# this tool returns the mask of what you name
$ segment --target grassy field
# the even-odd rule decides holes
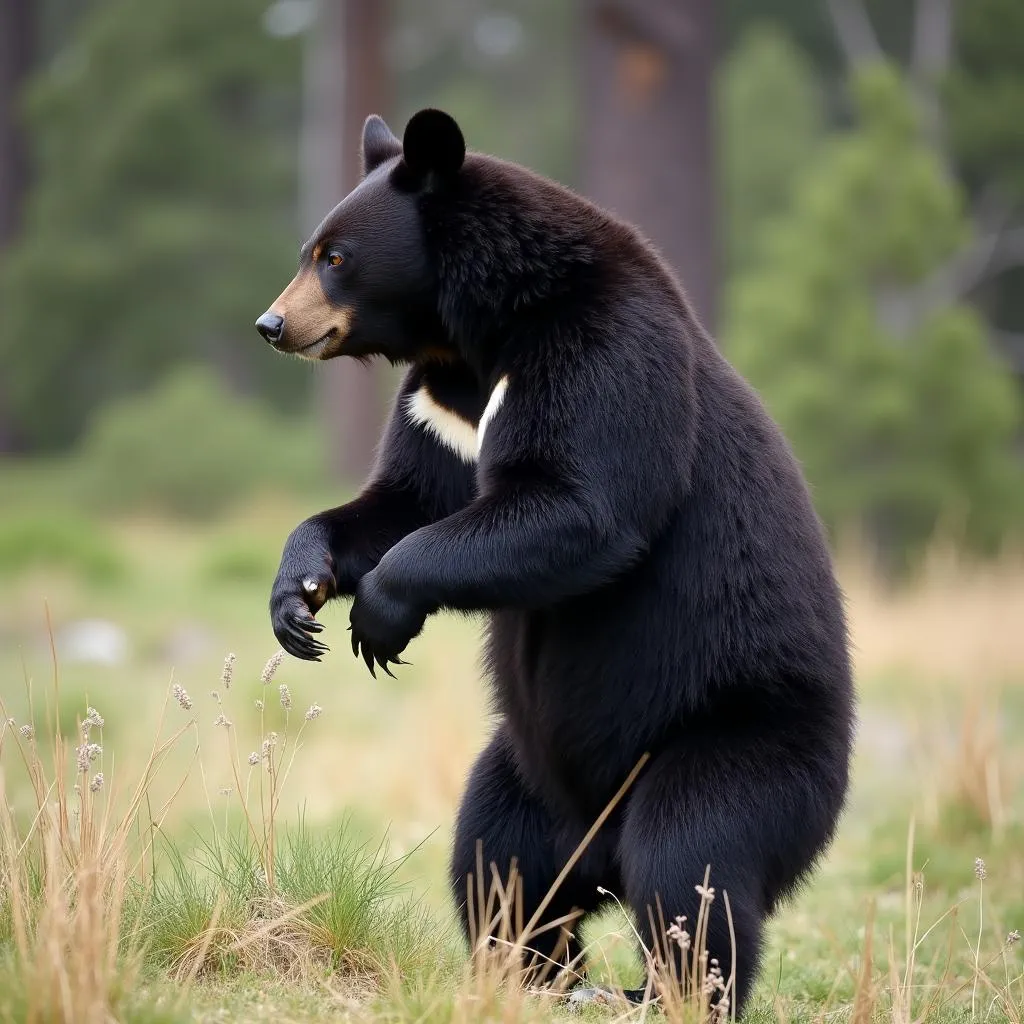
[[[276,667],[265,602],[284,536],[313,506],[268,499],[229,519],[200,528],[141,518],[104,524],[59,513],[40,518],[30,506],[10,500],[0,515],[0,766],[0,1020],[141,1021],[189,1020],[524,1021],[570,1014],[548,995],[519,993],[509,982],[510,960],[497,954],[471,976],[449,907],[444,872],[452,820],[467,768],[488,734],[486,695],[477,670],[480,622],[439,616],[413,645],[398,679],[371,679],[346,648],[346,607],[324,610],[331,655],[320,666],[285,660]],[[904,593],[888,593],[853,559],[843,559],[862,700],[855,784],[838,840],[810,886],[773,923],[760,983],[747,1020],[1021,1021],[1024,1016],[1021,946],[1013,929],[1024,928],[1024,628],[1024,562],[975,571],[937,555],[920,581]],[[592,973],[610,984],[637,984],[643,973],[626,918],[610,914],[587,929]],[[591,1019],[694,1019],[667,982],[661,1008],[595,1007],[583,1012]]]

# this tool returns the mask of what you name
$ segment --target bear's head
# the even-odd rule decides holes
[[[358,186],[330,212],[301,249],[297,275],[256,323],[257,331],[277,350],[312,360],[324,360],[345,354],[360,358],[380,354],[394,362],[410,361],[432,346],[443,346],[436,290],[436,271],[426,249],[420,206],[421,197],[454,188],[465,158],[465,140],[456,122],[446,113],[428,108],[410,119],[401,142],[380,117],[372,116],[365,123],[362,142],[364,177]]]

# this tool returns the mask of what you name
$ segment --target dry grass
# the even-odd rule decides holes
[[[706,1021],[718,1024],[727,1020],[735,1021],[736,944],[728,892],[722,892],[731,940],[732,973],[723,977],[717,959],[711,957],[707,945],[707,933],[716,893],[710,883],[711,869],[709,864],[702,883],[695,886],[701,900],[691,936],[685,916],[677,918],[667,926],[661,908],[657,907],[658,929],[651,929],[658,938],[653,950],[644,949],[650,976],[649,986],[667,1020],[672,1024],[691,1024]],[[677,961],[676,948],[682,956],[681,967]]]
[[[1024,558],[1010,557],[983,566],[964,561],[946,549],[936,548],[912,584],[895,590],[880,579],[865,558],[849,554],[840,562],[840,574],[848,604],[857,678],[870,686],[872,682],[899,679],[933,688],[938,684],[957,686],[985,681],[999,684],[1024,681],[1024,565]]]
[[[4,721],[0,735],[0,756],[8,743],[16,746],[36,799],[34,812],[27,822],[20,822],[10,808],[0,761],[0,873],[3,910],[10,933],[16,989],[9,989],[26,1021],[107,1022],[138,978],[143,952],[139,936],[124,926],[131,883],[147,876],[147,862],[152,863],[154,837],[167,808],[157,809],[143,829],[143,811],[147,806],[150,784],[171,748],[184,737],[185,728],[153,746],[144,772],[127,796],[120,811],[115,811],[103,774],[102,721],[92,708],[78,727],[80,742],[73,752],[59,732],[52,738],[52,772],[48,774],[31,727],[16,730],[1,700]]]
[[[922,792],[930,823],[938,823],[944,810],[952,807],[961,809],[975,822],[998,838],[1002,836],[1013,813],[1009,805],[1021,776],[1020,752],[1011,752],[1004,739],[996,698],[986,693],[968,692],[961,704],[959,727],[951,732],[936,725],[924,730],[920,742],[923,749],[921,759]]]

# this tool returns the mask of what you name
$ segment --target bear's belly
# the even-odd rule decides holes
[[[497,708],[503,715],[506,728],[515,745],[521,774],[552,807],[590,824],[619,787],[643,752],[651,747],[650,725],[665,723],[665,713],[658,714],[656,708],[637,704],[638,693],[625,675],[603,655],[601,643],[595,642],[593,623],[585,629],[578,628],[569,609],[547,612],[498,612],[492,618],[489,640],[489,660]]]

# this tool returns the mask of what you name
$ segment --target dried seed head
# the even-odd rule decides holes
[[[102,772],[98,772],[93,776],[89,787],[91,792],[95,793],[101,790],[104,784],[104,776]]]
[[[235,653],[229,653],[225,659],[221,677],[222,683],[225,689],[229,689],[231,684],[236,658]]]
[[[82,722],[81,729],[83,739],[87,739],[89,735],[91,728],[94,727],[102,729],[105,723],[105,719],[101,716],[95,708],[91,706],[87,708],[87,715]]]
[[[686,917],[677,917],[674,923],[667,928],[667,936],[671,941],[675,942],[682,952],[686,952],[690,949],[691,943],[691,936],[684,926]]]
[[[216,703],[220,704],[221,700],[220,695],[218,690],[215,689],[210,691],[210,696]]]
[[[219,794],[223,797],[227,797],[231,795],[232,789],[228,787],[224,787],[219,790]]]
[[[261,681],[264,685],[268,685],[272,680],[283,660],[284,656],[284,651],[279,649],[266,663],[261,674]]]
[[[710,996],[717,992],[722,992],[725,987],[724,979],[722,978],[721,971],[716,962],[712,960],[712,964],[705,976],[703,984],[703,991],[705,995]]]
[[[703,902],[712,903],[715,897],[715,888],[712,886],[706,886],[699,884],[695,886],[695,890],[701,897]]]
[[[221,713],[214,722],[214,726],[221,726],[229,729],[233,723],[227,719],[225,715]]]
[[[1015,929],[1008,933],[1006,940],[1006,944],[1010,947],[1020,941],[1021,935],[1019,930]]]
[[[277,742],[277,732],[272,732],[262,741],[260,756],[262,761],[270,768],[272,759],[272,751]]]
[[[255,766],[259,764],[261,759],[260,753],[254,751],[249,754],[248,759],[248,764],[251,766]]]
[[[316,704],[312,704],[307,710],[305,714],[305,721],[311,721],[319,717],[322,713],[322,708]]]
[[[25,724],[20,727],[18,731],[22,738],[30,741],[34,736],[34,731],[33,726],[29,724]]]
[[[179,684],[175,684],[172,688],[172,695],[183,711],[188,711],[192,709],[192,701],[190,697],[183,687]]]
[[[99,744],[91,743],[84,743],[76,749],[76,761],[78,772],[83,775],[88,772],[89,764],[102,754],[102,748]]]
[[[984,880],[987,876],[987,871],[985,863],[981,857],[975,859],[974,866],[974,872],[977,879]]]
[[[691,941],[690,934],[685,926],[687,918],[683,915],[675,918],[673,923],[667,928],[666,935],[673,941],[685,952],[689,949]]]
[[[255,702],[255,706],[258,711],[264,711],[264,704],[263,700],[257,699]]]
[[[281,684],[279,687],[280,701],[281,706],[285,711],[290,711],[292,707],[292,700],[289,688],[286,684]]]

